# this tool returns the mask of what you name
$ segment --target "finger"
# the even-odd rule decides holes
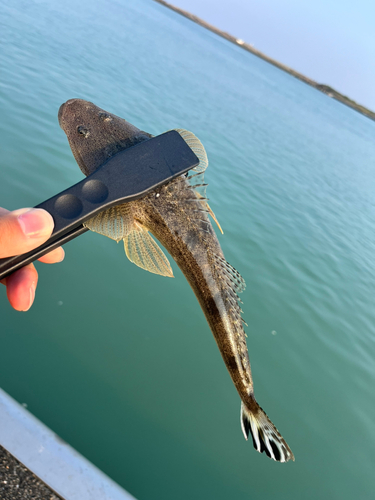
[[[0,258],[12,256],[25,253],[39,246],[47,240],[51,234],[54,226],[53,217],[46,211],[41,209],[25,208],[0,215]]]
[[[2,207],[0,207],[0,217],[9,213],[10,211]]]
[[[10,303],[13,308],[19,311],[27,311],[31,306],[34,300],[36,287],[38,279],[38,274],[33,264],[29,264],[9,276],[4,280],[7,288],[7,295]]]
[[[61,262],[64,258],[65,257],[65,253],[62,247],[58,247],[47,254],[38,259],[41,262],[49,264]]]

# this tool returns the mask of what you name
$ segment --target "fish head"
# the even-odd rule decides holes
[[[144,132],[125,120],[100,108],[93,103],[80,99],[71,99],[61,105],[58,114],[59,124],[67,136],[73,154],[82,172],[86,175],[91,174],[110,158],[121,151],[151,137],[148,133]]]

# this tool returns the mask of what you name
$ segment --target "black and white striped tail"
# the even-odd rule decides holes
[[[260,453],[265,452],[267,456],[278,462],[286,462],[290,460],[295,460],[293,453],[281,435],[262,409],[254,400],[254,402],[257,406],[256,411],[251,411],[241,402],[241,425],[244,436],[247,441],[249,433],[251,433],[254,447]]]

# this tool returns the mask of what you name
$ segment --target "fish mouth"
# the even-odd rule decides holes
[[[75,112],[82,104],[83,102],[87,107],[93,104],[89,102],[78,98],[73,98],[68,100],[60,106],[58,113],[58,119],[60,126],[60,127],[64,129],[63,125],[64,115],[67,111],[67,108],[70,107],[70,111],[76,114]]]

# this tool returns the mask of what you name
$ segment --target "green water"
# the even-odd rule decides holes
[[[209,201],[225,232],[219,238],[228,261],[240,271],[247,283],[243,308],[257,399],[285,437],[296,457],[296,463],[278,464],[257,453],[242,437],[239,420],[240,402],[193,292],[173,261],[174,280],[151,275],[128,262],[122,246],[90,232],[67,245],[65,262],[55,266],[37,265],[40,277],[35,304],[27,314],[13,311],[7,303],[4,286],[0,290],[0,386],[69,443],[140,500],[211,499],[371,499],[375,490],[374,460],[375,432],[374,412],[375,352],[375,164],[374,123],[233,45],[150,0],[81,2],[66,1],[2,2],[0,6],[0,205],[11,209],[35,205],[83,178],[56,119],[60,104],[71,97],[82,97],[156,135],[175,126],[190,129],[203,141],[211,161],[207,174]]]

